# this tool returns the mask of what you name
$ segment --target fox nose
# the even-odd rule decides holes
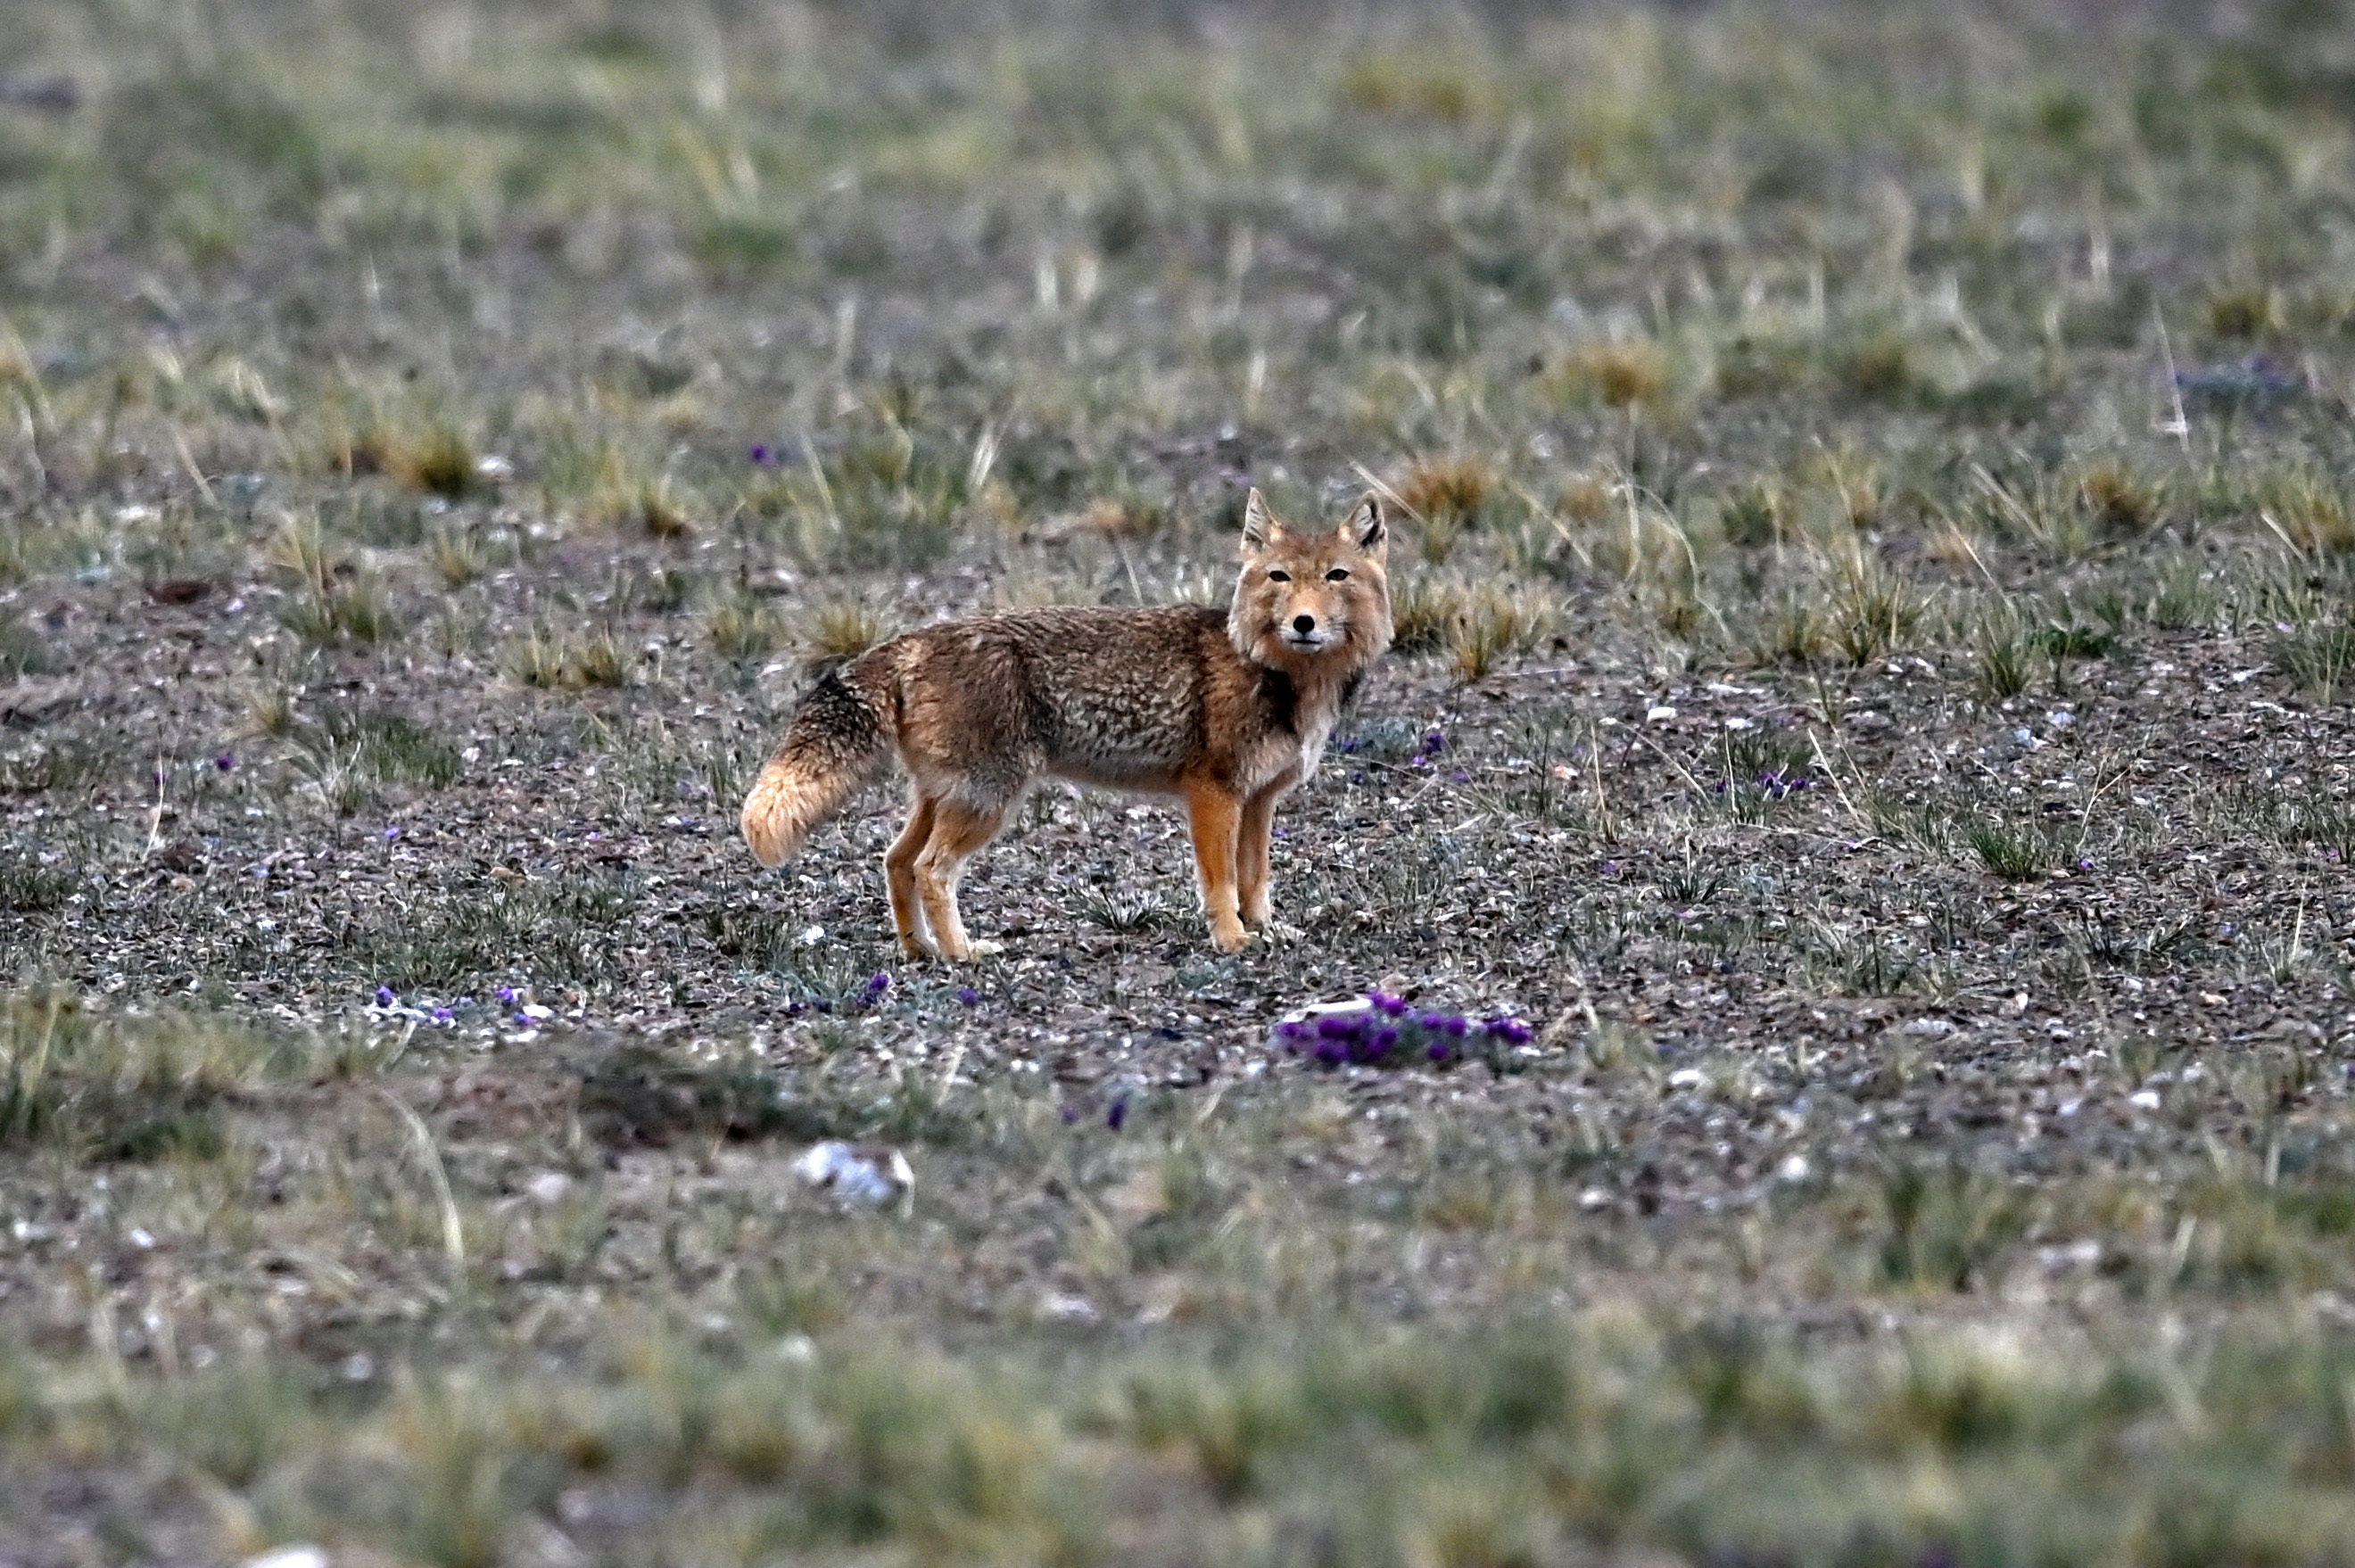
[[[1305,635],[1313,633],[1316,626],[1316,616],[1304,613],[1295,616],[1292,623],[1294,630],[1299,635]]]

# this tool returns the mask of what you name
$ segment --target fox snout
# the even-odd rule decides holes
[[[1339,629],[1329,609],[1321,615],[1315,611],[1296,607],[1281,627],[1285,642],[1305,649],[1325,646],[1334,640]]]

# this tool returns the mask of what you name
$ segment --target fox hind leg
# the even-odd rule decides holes
[[[964,863],[996,834],[1007,811],[1007,804],[985,810],[954,799],[934,801],[930,836],[922,849],[915,856],[912,867],[917,891],[940,957],[958,963],[975,957],[977,946],[967,936],[957,904],[956,889]]]
[[[1221,953],[1236,953],[1249,939],[1240,916],[1237,883],[1237,858],[1242,803],[1224,788],[1206,784],[1190,786],[1186,793],[1191,836],[1196,855],[1203,901],[1213,944]]]
[[[917,791],[907,823],[883,859],[891,911],[901,950],[910,957],[938,954],[919,894],[916,862],[933,832],[938,802]]]

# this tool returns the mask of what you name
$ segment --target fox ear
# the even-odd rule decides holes
[[[1345,541],[1360,553],[1380,554],[1387,550],[1387,526],[1381,503],[1376,492],[1368,491],[1341,525],[1338,532]]]
[[[1272,516],[1259,490],[1253,486],[1248,493],[1242,525],[1242,544],[1247,551],[1263,550],[1283,538],[1282,525]]]

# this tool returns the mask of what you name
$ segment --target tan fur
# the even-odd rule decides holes
[[[1315,772],[1347,689],[1390,645],[1391,626],[1385,573],[1387,531],[1379,500],[1369,494],[1334,532],[1287,530],[1252,490],[1246,506],[1242,566],[1230,609],[1040,609],[939,624],[894,638],[818,678],[744,803],[742,831],[763,866],[795,853],[810,830],[893,752],[912,780],[911,815],[884,859],[893,918],[904,951],[961,960],[973,955],[954,896],[963,864],[992,837],[1026,789],[1041,774],[1181,799],[1187,807],[1212,943],[1231,953],[1270,918],[1269,841],[1275,802]]]

